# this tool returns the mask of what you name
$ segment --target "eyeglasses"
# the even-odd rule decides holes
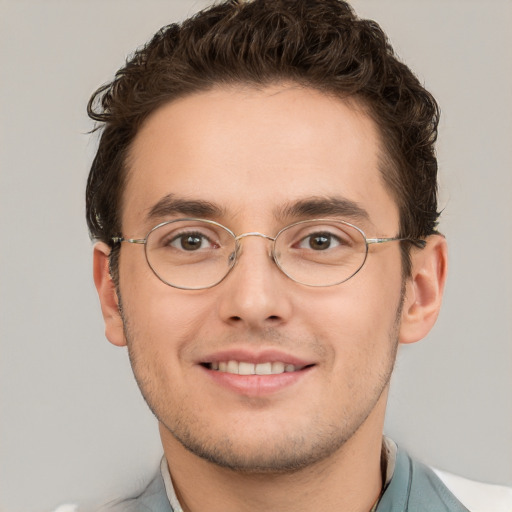
[[[407,238],[367,238],[363,231],[350,223],[341,220],[319,219],[300,221],[283,228],[273,237],[257,232],[252,232],[236,235],[228,228],[214,221],[194,218],[183,218],[158,224],[142,239],[112,237],[114,243],[126,242],[136,244],[144,244],[146,260],[156,276],[167,285],[184,290],[196,290],[210,288],[220,283],[234,267],[241,253],[241,240],[250,236],[263,237],[271,242],[270,255],[280,270],[294,282],[313,287],[326,287],[341,284],[355,275],[363,266],[367,258],[369,245],[406,240],[423,247],[426,241]]]

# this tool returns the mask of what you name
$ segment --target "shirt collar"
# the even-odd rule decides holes
[[[171,506],[174,512],[184,512],[177,498],[172,482],[168,466],[166,459],[164,454],[161,461],[160,468],[164,483],[167,496]]]

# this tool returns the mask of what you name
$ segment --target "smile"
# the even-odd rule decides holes
[[[253,363],[233,360],[208,363],[204,366],[210,369],[225,373],[240,375],[275,375],[302,370],[306,366],[298,366],[291,364],[278,361],[272,362]]]

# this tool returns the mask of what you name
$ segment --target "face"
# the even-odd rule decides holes
[[[124,331],[133,369],[144,397],[159,420],[165,443],[180,443],[191,452],[222,466],[248,471],[285,471],[299,468],[338,453],[351,437],[370,423],[381,424],[387,387],[394,361],[399,330],[402,281],[399,243],[372,245],[364,268],[350,280],[338,286],[316,288],[297,284],[282,274],[269,255],[269,241],[257,236],[242,239],[242,253],[234,269],[218,286],[203,290],[180,290],[166,285],[155,276],[146,262],[143,245],[122,244],[119,269]],[[135,139],[128,162],[128,177],[122,212],[123,236],[142,239],[157,223],[182,217],[202,217],[221,223],[237,234],[257,231],[272,236],[289,223],[312,218],[342,218],[359,226],[368,237],[389,237],[397,235],[399,223],[397,207],[382,181],[378,167],[379,143],[375,124],[353,106],[309,89],[284,85],[265,89],[217,89],[184,98],[159,108],[146,122]],[[276,370],[273,375],[240,375],[235,372],[257,367]],[[307,203],[311,208],[297,208]]]

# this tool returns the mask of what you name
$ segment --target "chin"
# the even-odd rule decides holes
[[[183,424],[166,425],[162,423],[163,428],[190,453],[217,466],[240,473],[255,474],[272,474],[297,472],[331,457],[340,450],[357,429],[359,422],[351,428],[347,425],[320,425],[312,420],[308,426],[296,427],[294,431],[281,428],[276,425],[271,429],[244,427],[240,426],[232,429],[228,432],[212,432],[212,426],[204,425],[201,429],[193,420],[184,428]]]

